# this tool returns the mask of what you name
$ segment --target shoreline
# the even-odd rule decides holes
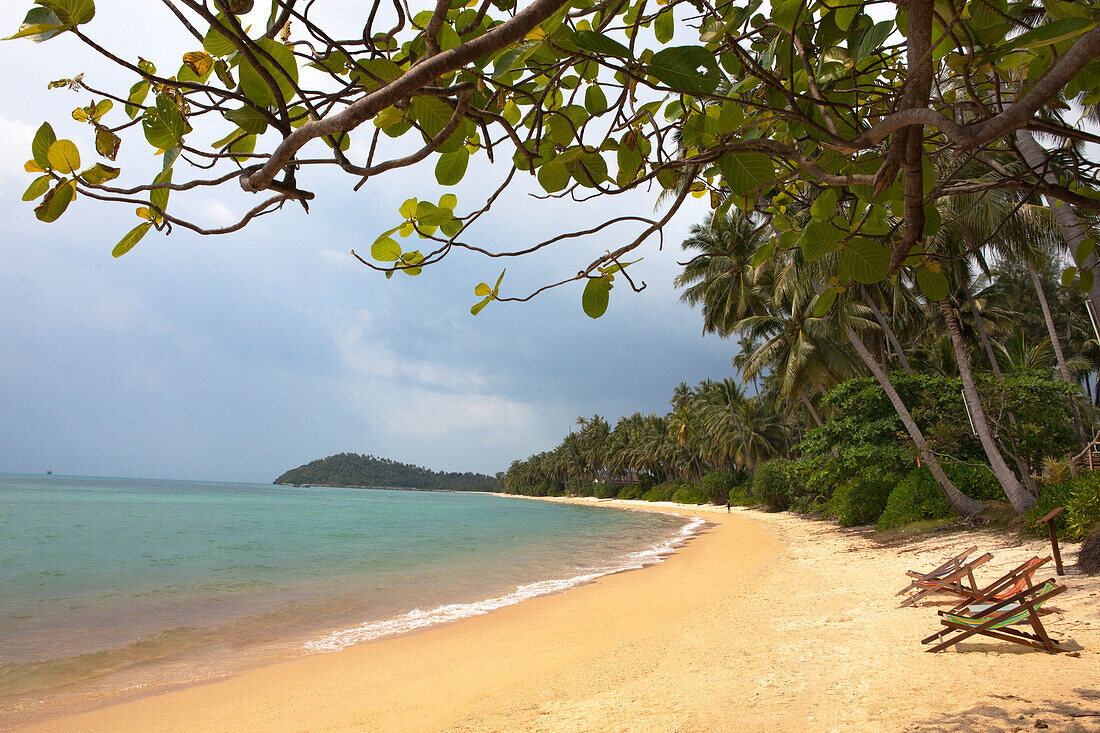
[[[893,596],[907,567],[925,567],[957,546],[996,544],[988,576],[1043,545],[975,531],[925,537],[898,548],[878,546],[863,533],[787,515],[659,503],[574,499],[573,503],[708,517],[713,526],[663,561],[639,573],[619,572],[562,593],[542,596],[451,624],[265,666],[225,679],[113,704],[80,715],[41,722],[19,730],[273,730],[502,731],[904,729],[1013,730],[1040,718],[1054,730],[1087,730],[1100,719],[1100,579],[1071,575],[1047,625],[1052,634],[1070,640],[1080,656],[1050,655],[996,642],[963,644],[960,653],[924,654],[918,639],[935,630],[935,606],[898,610]]]

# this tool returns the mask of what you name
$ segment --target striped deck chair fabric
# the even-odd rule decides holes
[[[1052,597],[1066,590],[1065,586],[1059,586],[1051,579],[1039,586],[1025,589],[997,603],[983,603],[971,604],[960,610],[939,611],[941,623],[945,629],[922,640],[923,644],[939,641],[937,645],[926,650],[930,652],[941,651],[977,634],[1036,648],[1052,653],[1067,651],[1048,635],[1040,619],[1040,608]],[[1032,633],[1008,627],[1026,623],[1031,625]]]

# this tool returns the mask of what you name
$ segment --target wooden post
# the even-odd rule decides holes
[[[1055,562],[1056,571],[1059,576],[1063,576],[1065,574],[1063,569],[1054,521],[1058,515],[1065,511],[1065,507],[1058,507],[1036,522],[1037,525],[1046,524],[1048,529],[1052,547],[1052,552]]]

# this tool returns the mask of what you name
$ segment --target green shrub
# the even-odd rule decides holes
[[[735,469],[718,469],[707,472],[702,478],[698,486],[699,490],[706,496],[707,500],[714,504],[725,504],[733,488],[744,483],[745,477],[743,472]]]
[[[1051,486],[1045,487],[1040,494],[1037,505],[1026,514],[1028,532],[1040,535],[1045,534],[1045,527],[1036,527],[1035,522],[1059,506],[1063,506],[1067,509],[1056,518],[1055,525],[1059,536],[1072,541],[1082,541],[1088,533],[1091,527],[1100,524],[1100,472],[1091,472]]]
[[[890,494],[885,509],[880,516],[876,528],[881,531],[924,519],[948,518],[956,515],[930,471],[923,467],[911,471],[902,479]]]
[[[885,510],[880,517],[876,529],[883,530],[926,519],[944,519],[957,516],[929,469],[922,467],[911,471],[902,479],[891,493]],[[964,494],[979,501],[1004,500],[1004,492],[988,466],[954,463],[942,463],[942,467],[947,475]]]
[[[663,501],[664,499],[664,493],[657,487],[653,487],[644,493],[641,498],[646,501],[652,502]]]
[[[594,496],[600,499],[612,499],[618,496],[620,487],[616,484],[604,482],[599,482],[594,484]]]
[[[653,489],[661,492],[661,501],[672,501],[676,491],[685,485],[681,482],[668,481],[656,486]]]
[[[753,477],[752,488],[752,495],[773,511],[782,511],[788,509],[790,505],[789,481],[785,469],[789,462],[781,458],[775,458],[759,465],[756,469]]]
[[[875,522],[885,509],[893,487],[892,483],[882,480],[882,476],[876,476],[874,471],[865,471],[869,476],[857,476],[847,483],[837,487],[828,503],[828,510],[838,521],[840,525],[845,527],[865,525]]]
[[[618,499],[631,500],[640,499],[644,492],[640,484],[636,484],[634,485],[627,485],[620,488],[617,497]]]
[[[745,484],[732,487],[729,491],[728,498],[730,504],[736,506],[752,506],[758,503],[753,497],[749,496]]]
[[[707,497],[699,488],[693,487],[683,487],[675,491],[672,498],[674,502],[682,504],[700,504],[708,501]]]

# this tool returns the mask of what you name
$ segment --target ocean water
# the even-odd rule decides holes
[[[86,705],[106,695],[220,677],[265,661],[325,651],[457,620],[660,560],[693,535],[703,523],[673,516],[538,502],[476,494],[292,487],[265,485],[0,474],[0,725],[34,717],[47,707]]]

